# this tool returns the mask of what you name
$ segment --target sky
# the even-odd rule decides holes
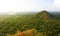
[[[43,10],[54,11],[60,11],[60,0],[0,0],[0,13],[6,13],[10,12],[8,13],[15,12],[20,12],[33,11],[39,11]]]

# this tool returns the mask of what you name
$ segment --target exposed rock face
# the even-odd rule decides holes
[[[36,29],[30,29],[32,30],[27,30],[22,32],[18,31],[14,34],[7,34],[7,36],[35,36],[36,32],[37,34]]]

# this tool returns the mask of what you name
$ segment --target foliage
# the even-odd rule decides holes
[[[59,23],[60,20],[52,18],[51,19],[48,17],[52,14],[48,13],[49,14],[51,14],[47,16],[47,15],[42,13],[43,14],[39,14],[29,15],[23,15],[25,16],[20,15],[8,16],[4,17],[0,17],[0,36],[5,36],[7,33],[12,34],[16,33],[17,30],[22,31],[20,32],[30,29],[35,28],[38,32],[37,36],[40,34],[43,34],[40,36],[44,36],[42,35],[47,36],[58,36],[59,33],[60,35],[60,21]],[[43,12],[45,13],[47,11]],[[40,18],[40,16],[41,16],[41,17]],[[47,18],[46,19],[46,17],[47,17]],[[1,18],[2,18],[2,19],[1,20]]]

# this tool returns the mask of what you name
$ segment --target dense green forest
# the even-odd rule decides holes
[[[60,36],[60,14],[56,14],[56,13],[50,13],[46,11],[40,11],[40,12],[34,14],[31,14],[31,15],[6,15],[6,16],[0,16],[0,36],[6,36],[6,34],[15,34],[18,29],[18,31],[22,32],[27,30],[33,29],[33,28],[37,30],[37,33],[36,34],[34,34],[35,36]],[[42,33],[40,34],[40,33]],[[41,35],[41,34],[43,34]]]

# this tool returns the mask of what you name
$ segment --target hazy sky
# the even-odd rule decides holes
[[[0,13],[12,12],[16,12],[27,11],[39,11],[43,10],[54,11],[60,11],[60,0],[0,0]]]

